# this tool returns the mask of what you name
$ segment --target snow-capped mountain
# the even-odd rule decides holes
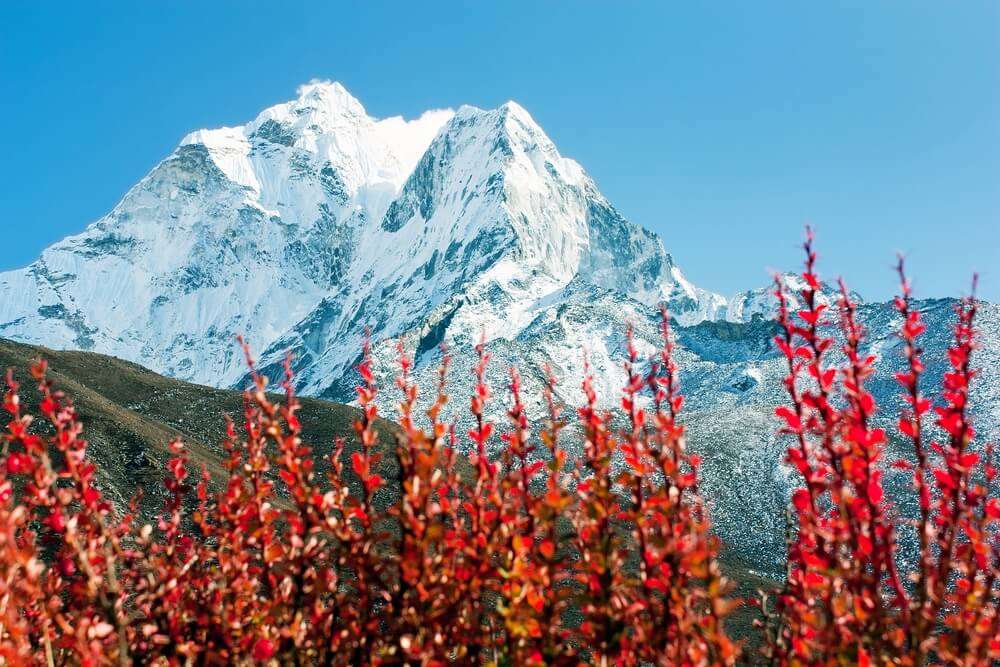
[[[74,347],[118,355],[179,378],[218,386],[237,384],[245,369],[231,342],[235,332],[244,332],[253,347],[274,356],[294,347],[306,392],[324,394],[355,358],[366,326],[376,338],[391,337],[423,324],[441,305],[487,291],[496,296],[467,324],[492,336],[509,336],[525,325],[532,306],[577,278],[621,291],[652,305],[663,299],[688,323],[719,315],[725,301],[687,283],[655,235],[622,219],[578,164],[563,157],[526,111],[512,102],[490,112],[471,107],[427,112],[416,120],[370,118],[359,102],[337,83],[314,83],[301,88],[299,99],[269,108],[245,126],[192,132],[106,215],[80,234],[53,245],[26,269],[0,274],[0,336],[62,348]]]
[[[775,293],[776,287],[773,283],[765,287],[743,291],[727,300],[725,319],[731,322],[750,322],[756,317],[771,319],[778,310],[778,300]],[[788,310],[794,313],[804,305],[800,303],[800,294],[808,286],[800,274],[784,273],[778,276],[786,297]],[[822,281],[816,295],[816,303],[832,308],[840,297],[840,288]],[[855,303],[860,303],[864,300],[858,293],[851,291],[850,296]]]
[[[381,216],[450,112],[433,111],[410,123],[397,118],[374,121],[340,85],[303,86],[298,100],[267,109],[246,126],[194,132],[183,139],[177,149],[134,186],[108,215],[89,226],[84,232],[53,245],[25,270],[0,274],[0,335],[16,339],[104,352],[140,362],[160,372],[206,384],[225,386],[239,379],[243,369],[231,342],[234,332],[244,332],[256,349],[263,349],[315,308],[326,296],[342,289],[357,257],[357,246],[371,216]]]
[[[241,386],[246,371],[233,337],[241,332],[261,357],[261,367],[273,377],[287,350],[292,352],[301,393],[344,401],[353,398],[353,371],[366,330],[372,334],[378,373],[391,386],[395,341],[401,337],[417,354],[416,374],[431,381],[443,342],[456,356],[451,377],[455,396],[468,390],[471,346],[483,336],[494,358],[492,382],[499,390],[506,365],[519,365],[530,389],[539,385],[546,365],[559,376],[561,397],[570,405],[578,403],[583,351],[587,352],[609,406],[622,382],[624,324],[633,321],[643,349],[655,349],[657,305],[664,302],[675,319],[693,443],[706,453],[705,480],[723,537],[746,553],[780,553],[785,472],[773,433],[773,407],[780,399],[780,362],[772,347],[774,298],[768,286],[727,299],[689,284],[657,235],[623,218],[579,164],[563,156],[528,113],[513,101],[491,111],[470,107],[426,112],[417,119],[375,119],[338,83],[304,85],[295,100],[269,108],[244,126],[192,132],[103,218],[51,247],[27,268],[0,274],[0,338],[113,354],[180,379],[221,387]],[[882,366],[898,363],[890,305],[866,304],[864,310]],[[977,387],[982,433],[1000,436],[1000,389],[992,377]],[[1000,312],[986,304],[982,318],[984,366],[1000,369]],[[929,353],[941,354],[947,342],[949,302],[923,303],[934,323]],[[894,405],[894,387],[885,384],[877,396],[882,404]],[[794,274],[782,277],[789,290],[798,288]],[[502,420],[502,401],[491,412]],[[391,410],[392,391],[383,402]]]

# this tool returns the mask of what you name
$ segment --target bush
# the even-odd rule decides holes
[[[781,663],[924,664],[929,661],[985,666],[1000,658],[997,576],[1000,571],[1000,544],[997,532],[1000,504],[994,495],[996,474],[990,446],[983,455],[972,448],[975,434],[969,412],[969,388],[974,375],[976,300],[971,296],[960,300],[941,396],[934,402],[920,389],[924,368],[920,339],[926,328],[913,302],[901,258],[898,267],[902,293],[896,298],[906,368],[897,374],[905,407],[898,419],[898,433],[911,444],[912,456],[891,462],[893,467],[910,472],[919,504],[917,559],[909,571],[900,571],[895,512],[883,495],[883,478],[887,433],[873,424],[877,406],[864,385],[873,374],[874,358],[864,351],[864,332],[857,319],[857,308],[842,280],[837,305],[842,361],[838,367],[829,361],[837,343],[823,329],[827,307],[818,302],[819,284],[811,233],[807,236],[802,310],[792,316],[784,287],[777,281],[781,333],[775,341],[787,361],[788,373],[784,381],[790,402],[776,411],[784,424],[782,431],[794,439],[787,458],[805,481],[791,496],[798,527],[789,543],[787,581],[771,608],[767,604],[769,655]],[[926,442],[932,413],[942,439]]]
[[[367,350],[359,369],[357,444],[339,440],[323,462],[302,442],[289,362],[279,402],[265,394],[266,380],[254,371],[240,429],[230,421],[225,446],[228,476],[213,493],[207,471],[191,481],[184,444],[174,441],[165,486],[169,499],[154,525],[141,525],[135,510],[120,517],[96,487],[79,419],[71,403],[47,381],[44,361],[31,368],[41,392],[39,425],[24,411],[11,373],[3,405],[11,417],[2,438],[0,485],[0,655],[10,664],[203,663],[385,664],[732,664],[741,658],[791,664],[956,662],[981,665],[1000,658],[997,605],[999,501],[989,495],[996,469],[971,446],[974,435],[967,406],[976,305],[971,297],[961,302],[943,393],[936,408],[921,392],[921,320],[905,283],[897,301],[908,368],[897,376],[908,405],[897,427],[912,446],[913,458],[891,464],[911,471],[920,502],[918,561],[901,572],[893,512],[881,489],[887,433],[873,425],[876,407],[864,384],[874,370],[849,292],[842,286],[838,305],[842,363],[831,363],[837,344],[828,333],[810,237],[801,311],[793,315],[781,281],[778,347],[787,361],[789,403],[776,412],[791,443],[787,459],[804,481],[792,497],[787,580],[775,595],[761,594],[763,657],[727,637],[724,621],[737,604],[716,560],[719,548],[698,490],[698,457],[687,453],[669,317],[662,312],[662,346],[653,359],[641,359],[629,334],[620,428],[598,404],[589,369],[583,384],[586,403],[568,418],[554,397],[555,378],[549,377],[543,418],[526,415],[517,370],[510,370],[508,412],[499,456],[488,456],[495,428],[485,417],[491,393],[484,380],[489,356],[480,344],[469,408],[474,427],[461,437],[444,419],[446,354],[429,411],[417,415],[418,389],[409,378],[413,360],[399,348],[397,436],[388,449],[398,462],[399,478],[383,478],[375,388]],[[932,409],[944,440],[925,443]],[[582,441],[582,456],[570,458],[564,446],[570,438]]]

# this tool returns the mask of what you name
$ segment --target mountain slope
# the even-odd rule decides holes
[[[794,477],[783,461],[788,441],[775,435],[779,424],[773,409],[787,400],[782,384],[786,364],[773,342],[777,324],[758,316],[747,322],[705,321],[693,326],[675,326],[676,356],[680,371],[680,387],[686,398],[682,417],[687,429],[689,448],[702,456],[700,487],[711,506],[713,524],[734,555],[760,571],[779,574],[784,551],[785,509]],[[556,396],[571,411],[585,402],[581,389],[585,355],[604,405],[613,410],[626,380],[623,363],[626,357],[626,326],[633,324],[637,348],[644,357],[655,352],[660,343],[658,310],[613,291],[580,282],[567,287],[550,303],[534,310],[531,323],[511,338],[496,337],[485,344],[491,359],[486,378],[495,395],[486,411],[502,430],[506,425],[508,369],[513,364],[521,370],[527,414],[536,423],[546,415],[540,394],[548,367],[558,379]],[[877,422],[894,434],[900,400],[894,373],[902,368],[901,342],[896,335],[898,318],[890,303],[862,304],[858,315],[869,334],[867,349],[876,356],[877,375],[869,384],[879,406]],[[1000,305],[982,303],[979,316],[980,345],[974,362],[985,371],[974,382],[971,398],[978,433],[977,446],[1000,440]],[[917,301],[928,328],[923,340],[927,370],[924,391],[931,395],[940,387],[954,316],[955,299]],[[459,433],[470,425],[467,409],[473,386],[474,351],[467,344],[450,345],[450,416],[464,421]],[[440,352],[421,343],[418,331],[403,338],[407,348],[420,350],[414,372],[417,383],[428,390],[435,385]],[[395,346],[385,344],[375,347],[375,369],[383,388],[382,405],[389,411],[399,398],[391,383],[397,371]],[[897,470],[886,474],[900,501],[906,484]],[[886,457],[887,462],[907,453],[902,450]],[[580,446],[570,435],[565,446]]]
[[[138,365],[105,355],[75,351],[62,352],[0,339],[0,370],[12,369],[19,382],[27,410],[37,412],[37,392],[27,370],[35,360],[41,358],[49,361],[49,378],[73,400],[85,429],[84,434],[89,443],[88,455],[96,462],[100,485],[119,507],[124,507],[139,488],[143,490],[143,509],[153,513],[162,506],[162,484],[169,455],[168,444],[174,438],[181,437],[188,446],[194,474],[204,463],[216,480],[224,474],[222,444],[225,433],[224,415],[229,414],[239,423],[242,406],[242,393],[195,385],[156,374]],[[350,444],[355,441],[352,424],[359,415],[357,408],[313,399],[303,399],[299,415],[303,428],[303,441],[315,446],[317,459],[330,453],[334,437],[344,437]],[[387,426],[382,426],[383,442],[392,442]]]

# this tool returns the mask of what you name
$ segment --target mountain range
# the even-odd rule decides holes
[[[526,110],[511,101],[495,109],[431,110],[412,120],[373,117],[338,83],[314,82],[301,87],[297,99],[268,108],[244,126],[192,132],[105,216],[47,250],[26,268],[0,274],[0,337],[47,346],[111,354],[189,383],[239,389],[246,381],[246,370],[233,336],[241,332],[260,357],[260,367],[274,377],[286,353],[292,353],[299,392],[340,402],[352,400],[356,366],[365,336],[371,336],[376,372],[382,381],[384,413],[391,417],[397,340],[416,353],[415,375],[429,388],[434,381],[443,343],[453,357],[449,381],[454,397],[468,396],[474,344],[483,339],[493,359],[489,379],[498,395],[489,414],[502,422],[505,368],[517,364],[534,396],[550,368],[558,380],[558,395],[568,406],[579,405],[584,353],[594,371],[602,402],[613,408],[623,375],[625,326],[632,322],[641,352],[656,349],[658,304],[665,304],[674,320],[692,447],[704,454],[703,483],[719,533],[740,554],[766,571],[780,561],[789,477],[781,458],[784,444],[774,437],[773,407],[781,401],[782,362],[772,344],[774,299],[766,286],[726,298],[689,283],[658,235],[624,218],[577,162],[563,156]],[[979,365],[987,369],[973,391],[983,440],[1000,436],[1000,308],[983,303]],[[889,371],[900,363],[892,304],[863,303],[861,311],[880,370]],[[926,344],[932,377],[940,377],[954,300],[920,301],[930,326]],[[891,411],[898,403],[890,374],[873,385],[878,402]],[[459,419],[465,401],[452,401]],[[540,419],[541,405],[528,405]]]

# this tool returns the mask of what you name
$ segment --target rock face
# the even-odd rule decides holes
[[[773,407],[780,399],[781,364],[772,346],[774,301],[767,287],[726,299],[689,284],[657,235],[624,219],[577,163],[562,156],[529,114],[513,101],[491,111],[468,107],[427,112],[415,120],[372,118],[339,83],[303,85],[296,100],[267,109],[245,126],[193,132],[127,194],[112,211],[79,234],[53,245],[27,268],[0,274],[0,338],[113,354],[182,380],[220,387],[241,386],[246,371],[232,336],[241,332],[261,356],[261,367],[274,377],[286,352],[291,351],[301,393],[339,401],[353,398],[353,371],[367,329],[373,339],[377,369],[387,382],[394,372],[395,340],[402,339],[417,353],[417,376],[432,382],[443,343],[456,355],[450,380],[458,397],[468,390],[471,346],[484,337],[494,359],[491,381],[500,390],[506,365],[519,365],[530,389],[539,387],[546,366],[558,376],[560,397],[572,406],[579,402],[583,352],[587,352],[609,407],[623,382],[624,324],[635,322],[640,345],[651,351],[656,343],[657,306],[665,302],[675,320],[692,443],[706,455],[705,482],[723,538],[757,562],[774,561],[781,548],[787,472],[781,462],[783,445],[773,439]],[[976,389],[981,431],[988,438],[1000,435],[1000,390],[991,372],[1000,367],[1000,312],[988,303],[983,307],[981,364],[988,369]],[[863,306],[880,366],[899,364],[892,309],[887,303]],[[940,358],[947,343],[951,301],[921,303],[932,323],[927,352]],[[896,406],[895,388],[884,382],[875,395],[886,408]],[[491,413],[502,421],[503,404],[497,400]],[[794,290],[797,278],[782,278]]]

